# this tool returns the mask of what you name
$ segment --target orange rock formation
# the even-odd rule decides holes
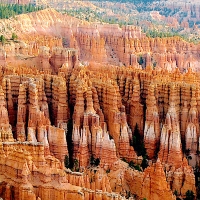
[[[18,20],[12,25],[20,34],[18,43],[12,42],[9,48],[7,43],[0,51],[0,179],[0,197],[6,200],[14,199],[18,200],[81,199],[89,200],[96,199],[100,200],[123,199],[135,196],[139,199],[144,198],[155,200],[163,199],[170,200],[175,200],[174,190],[180,198],[184,198],[189,189],[196,195],[194,167],[199,168],[199,145],[200,77],[198,71],[199,60],[198,56],[199,46],[190,44],[177,37],[169,38],[147,38],[138,27],[126,26],[121,28],[117,25],[97,24],[89,24],[59,13],[52,9],[47,9],[33,14],[18,16]],[[10,22],[4,19],[4,24]]]

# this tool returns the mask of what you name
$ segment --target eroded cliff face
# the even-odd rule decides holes
[[[110,198],[109,193],[116,192],[116,198],[122,198],[119,194],[127,196],[133,194],[141,198],[154,199],[176,199],[172,192],[177,191],[177,195],[184,196],[189,189],[196,194],[194,171],[192,167],[199,164],[198,149],[199,140],[198,131],[198,92],[199,82],[198,75],[190,71],[182,75],[178,70],[174,74],[149,69],[143,70],[133,67],[98,66],[94,64],[87,67],[76,67],[72,69],[63,65],[59,71],[59,75],[42,74],[32,74],[27,70],[13,68],[2,71],[1,102],[2,112],[1,121],[1,156],[2,192],[6,188],[7,193],[1,192],[3,198],[10,199],[13,191],[16,199],[27,199],[30,194],[34,200],[38,197],[42,199],[53,198],[59,190],[59,199],[64,199],[69,194],[70,198],[85,199],[93,199],[96,194],[99,199]],[[136,126],[146,149],[150,166],[145,169],[142,163],[146,158],[135,149],[134,139]],[[81,172],[74,172],[66,171],[64,162],[67,156],[74,165],[73,170]],[[190,148],[191,159],[188,166],[186,151]],[[134,163],[134,167],[130,167],[126,162]],[[137,171],[136,165],[141,166],[141,171]],[[47,185],[51,186],[52,190],[45,189]],[[18,163],[22,162],[21,167],[13,163]],[[185,88],[189,88],[188,96]],[[68,124],[72,122],[72,128]],[[15,177],[16,181],[11,181]],[[17,189],[20,193],[15,193]]]
[[[158,39],[149,39],[142,34],[140,28],[132,27],[120,28],[116,25],[105,25],[83,24],[79,21],[70,21],[68,17],[51,9],[28,15],[19,16],[19,20],[15,21],[16,27],[21,24],[20,42],[11,42],[2,46],[0,53],[0,157],[0,197],[6,200],[17,199],[15,200],[84,199],[89,200],[96,199],[100,200],[123,199],[129,198],[155,200],[176,200],[175,194],[181,198],[185,197],[187,190],[192,191],[196,197],[194,169],[199,169],[199,142],[200,82],[199,73],[192,70],[199,70],[191,65],[186,72],[181,73],[183,66],[188,58],[187,53],[196,58],[200,47],[189,44],[178,38]],[[145,63],[140,63],[139,54],[145,59]],[[153,65],[154,59],[159,59],[154,70]],[[166,63],[175,63],[167,67]],[[9,23],[5,20],[0,23]],[[121,63],[121,66],[112,65]]]
[[[63,62],[68,61],[71,66],[74,66],[74,61],[79,59],[84,63],[93,62],[114,64],[112,65],[136,66],[143,68],[153,66],[159,70],[166,69],[173,72],[177,67],[181,72],[185,72],[188,68],[192,68],[195,71],[199,71],[199,62],[200,62],[198,54],[200,46],[189,43],[178,37],[164,38],[148,38],[142,32],[140,27],[131,26],[123,26],[121,29],[118,24],[107,25],[109,24],[91,23],[87,22],[59,13],[52,9],[46,9],[41,11],[17,16],[16,19],[6,19],[0,21],[0,27],[1,33],[9,39],[14,31],[23,42],[18,43],[9,42],[4,45],[0,51],[0,64],[6,64],[5,52],[11,55],[19,54],[18,61],[19,63],[22,59],[31,58],[35,62],[31,62],[28,64],[39,67],[43,70],[52,70],[57,73]],[[67,48],[71,48],[70,53],[63,49],[62,43]],[[40,54],[37,60],[33,59]],[[67,54],[71,54],[72,59],[68,59],[71,57]],[[53,69],[49,66],[54,65]],[[23,57],[19,56],[23,53]]]

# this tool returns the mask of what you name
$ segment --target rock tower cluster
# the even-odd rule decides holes
[[[140,28],[129,26],[121,28],[117,25],[87,24],[60,14],[51,9],[36,13],[20,16],[13,26],[19,27],[22,32],[19,43],[6,44],[0,51],[0,197],[6,200],[48,200],[52,199],[103,200],[121,200],[134,198],[153,200],[175,200],[177,196],[184,199],[187,192],[192,192],[196,197],[195,177],[194,170],[199,170],[200,135],[199,131],[200,115],[200,79],[198,66],[199,45],[190,44],[178,38],[151,39],[142,34]],[[42,17],[47,20],[42,23]],[[0,24],[9,22],[5,21]]]

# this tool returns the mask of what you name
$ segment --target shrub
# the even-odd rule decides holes
[[[15,41],[18,37],[15,33],[12,33],[12,40]]]
[[[93,166],[98,166],[100,163],[100,159],[98,158],[95,159],[94,156],[91,156],[90,159],[90,165]]]
[[[190,190],[189,189],[186,193],[186,197],[185,200],[194,200],[194,196],[195,198],[194,193],[194,192]]]
[[[66,168],[69,168],[69,159],[68,155],[65,155],[64,163]]]

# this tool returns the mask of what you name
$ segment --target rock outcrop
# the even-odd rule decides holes
[[[90,200],[95,199],[123,199],[136,196],[140,199],[145,198],[152,200],[162,199],[175,200],[174,190],[180,198],[184,198],[188,190],[193,192],[196,197],[195,179],[199,168],[199,146],[200,78],[198,72],[198,45],[191,45],[178,37],[166,38],[148,38],[141,32],[141,28],[132,26],[123,26],[83,22],[50,9],[30,14],[20,15],[12,26],[20,33],[19,42],[6,44],[0,52],[0,181],[0,197],[9,200],[14,199],[18,200],[80,199]],[[0,26],[5,26],[10,20],[2,20]]]

